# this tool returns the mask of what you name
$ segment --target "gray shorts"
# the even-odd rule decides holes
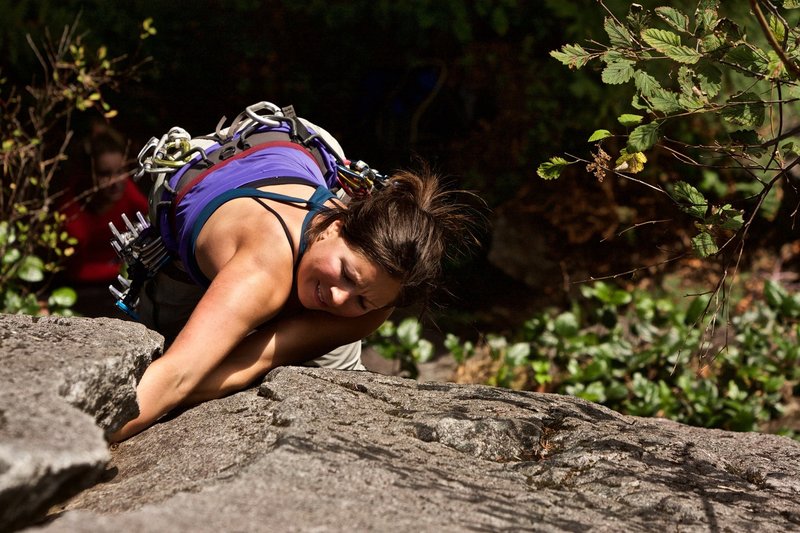
[[[162,271],[146,284],[141,294],[138,310],[141,322],[149,328],[161,333],[165,338],[165,345],[170,345],[186,323],[204,293],[204,289],[186,280],[179,279]],[[327,354],[307,362],[303,365],[346,370],[366,370],[361,361],[361,340],[353,343],[338,347]],[[167,269],[175,272],[175,267],[171,264]]]

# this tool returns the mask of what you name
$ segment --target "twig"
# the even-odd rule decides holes
[[[788,58],[785,51],[778,42],[771,30],[767,21],[762,11],[758,0],[749,0],[752,9],[763,32],[771,46],[781,60],[784,66],[793,74],[796,79],[800,78],[800,67]]]

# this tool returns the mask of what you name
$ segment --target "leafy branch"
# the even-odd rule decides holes
[[[0,309],[9,312],[41,313],[46,305],[52,312],[68,308],[75,299],[74,291],[64,288],[53,291],[45,304],[40,299],[47,289],[48,277],[60,269],[61,261],[72,253],[75,242],[62,228],[64,216],[57,211],[57,204],[62,191],[56,190],[54,180],[66,157],[67,148],[72,138],[71,120],[73,113],[95,110],[107,119],[113,118],[117,113],[106,100],[107,91],[117,89],[121,81],[133,78],[138,66],[122,66],[127,62],[125,56],[110,58],[106,46],[91,50],[77,31],[78,20],[67,26],[56,41],[48,35],[39,46],[28,35],[28,41],[42,68],[40,81],[35,81],[21,91],[0,77],[0,164],[2,168],[2,181],[0,187]]]
[[[784,0],[781,7],[768,0],[748,0],[762,35],[749,36],[741,22],[723,14],[720,0],[699,0],[692,14],[667,5],[648,10],[632,3],[626,18],[615,16],[601,0],[597,1],[608,14],[603,24],[608,44],[594,42],[591,51],[578,44],[566,44],[550,55],[569,68],[598,67],[602,82],[609,85],[633,84],[632,112],[620,115],[615,126],[595,130],[587,140],[595,146],[590,160],[572,155],[556,156],[538,166],[537,173],[542,179],[557,179],[568,166],[581,164],[599,180],[612,176],[634,181],[660,194],[668,194],[680,210],[693,218],[696,232],[690,243],[695,254],[701,258],[721,257],[722,274],[711,296],[726,294],[726,284],[736,275],[749,231],[777,186],[795,188],[791,171],[798,165],[800,149],[793,139],[800,131],[800,119],[793,105],[800,96],[800,33],[796,25],[798,0]],[[681,165],[726,174],[740,195],[712,202],[697,188],[684,180],[661,186],[633,176],[644,171],[651,151],[669,154]],[[698,131],[697,124],[703,124],[709,133]]]

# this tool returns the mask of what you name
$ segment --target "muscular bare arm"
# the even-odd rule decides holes
[[[272,369],[279,366],[303,363],[327,353],[336,347],[362,339],[377,329],[391,315],[392,309],[380,309],[357,318],[341,318],[322,312],[305,311],[293,317],[274,321],[250,335],[211,373],[198,385],[188,399],[187,403],[192,404],[220,397],[242,389]]]
[[[140,415],[111,436],[112,441],[122,440],[144,429],[175,407],[183,403],[196,386],[206,378],[256,326],[274,316],[283,304],[291,287],[291,279],[278,279],[267,272],[283,272],[291,269],[266,269],[264,265],[254,264],[251,253],[236,254],[216,276],[208,290],[198,304],[186,325],[167,352],[148,367],[137,387],[137,397],[140,409]]]

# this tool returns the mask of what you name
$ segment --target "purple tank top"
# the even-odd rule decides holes
[[[259,187],[266,185],[272,178],[279,184],[283,178],[301,179],[310,185],[328,188],[336,181],[335,160],[325,149],[321,151],[329,170],[324,175],[315,160],[308,153],[291,146],[272,146],[245,154],[239,154],[221,163],[200,181],[188,190],[177,205],[174,212],[174,227],[169,220],[169,209],[162,209],[159,214],[161,235],[168,249],[179,258],[194,281],[200,285],[208,285],[202,274],[190,267],[195,264],[193,235],[197,235],[210,214],[201,215],[208,204],[227,192],[257,182]],[[179,181],[183,173],[178,171],[168,181],[173,188]],[[212,146],[206,153],[216,150],[219,146]]]

